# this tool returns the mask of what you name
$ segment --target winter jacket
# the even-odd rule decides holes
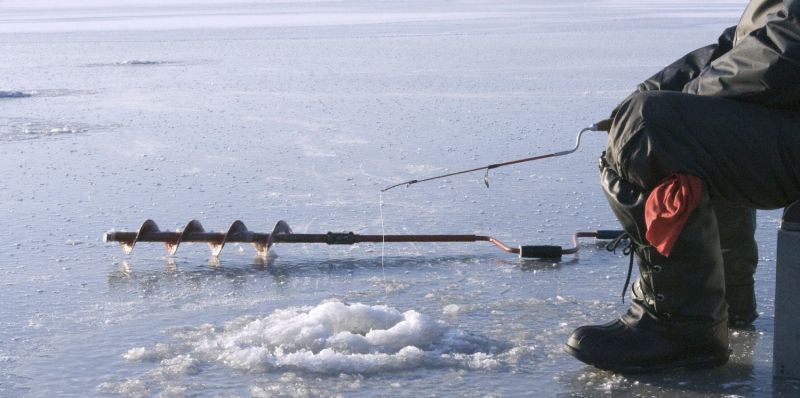
[[[662,90],[678,91],[705,96],[717,96],[756,103],[770,107],[800,111],[800,18],[800,0],[751,0],[737,26],[726,29],[716,44],[697,49],[674,62],[639,85],[637,91]]]

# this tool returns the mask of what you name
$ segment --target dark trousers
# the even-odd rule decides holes
[[[625,180],[648,192],[666,177],[675,172],[683,172],[701,177],[708,188],[712,200],[728,207],[772,209],[784,207],[800,198],[800,113],[783,111],[723,98],[699,96],[669,91],[655,91],[634,94],[619,107],[609,138],[609,145],[605,157],[607,164]]]
[[[715,97],[706,97],[667,91],[654,91],[631,95],[618,109],[609,137],[609,146],[605,154],[603,164],[611,169],[643,197],[666,177],[677,172],[700,176],[711,198],[712,207],[718,222],[717,230],[693,237],[683,237],[698,241],[712,239],[707,247],[717,247],[723,259],[728,302],[740,312],[755,311],[752,295],[753,274],[757,263],[757,246],[753,237],[755,230],[755,208],[771,209],[783,207],[800,198],[800,113],[776,110],[742,102]],[[641,206],[632,206],[617,215],[632,222],[624,223],[643,245],[643,217]],[[692,253],[677,253],[680,258],[692,258]],[[612,203],[612,208],[620,210],[619,204]]]

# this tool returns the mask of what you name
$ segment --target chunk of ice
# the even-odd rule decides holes
[[[295,307],[277,310],[265,317],[244,317],[235,319],[220,328],[204,325],[193,329],[183,330],[174,336],[181,342],[173,345],[158,344],[152,348],[139,347],[128,350],[124,357],[132,361],[160,361],[161,372],[170,374],[200,372],[200,360],[250,372],[267,372],[273,370],[302,370],[315,373],[334,374],[375,373],[427,367],[447,367],[467,369],[494,368],[502,365],[508,358],[518,359],[519,355],[500,352],[506,345],[449,327],[444,323],[412,310],[401,312],[385,305],[346,304],[339,301],[328,301],[314,307]]]

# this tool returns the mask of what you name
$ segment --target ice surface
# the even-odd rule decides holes
[[[172,0],[168,3],[139,3],[133,4],[84,1],[71,2],[65,7],[56,7],[48,0],[34,0],[29,2],[12,2],[5,4],[6,18],[0,29],[1,33],[139,30],[158,30],[263,27],[348,26],[356,25],[463,20],[502,17],[511,14],[487,10],[475,11],[462,11],[430,6],[414,10],[369,6],[364,3],[344,1],[318,1],[298,2],[288,8],[289,3],[252,1],[237,3],[239,11],[230,11],[227,2],[219,0],[215,1],[185,2]],[[332,2],[336,7],[329,7]]]
[[[166,257],[162,245],[139,244],[131,257],[100,239],[109,228],[132,230],[151,217],[166,231],[198,218],[208,230],[223,230],[239,218],[253,231],[268,231],[282,218],[297,232],[448,233],[492,235],[508,243],[567,245],[573,232],[617,227],[597,182],[596,160],[605,145],[605,135],[586,135],[581,150],[566,157],[495,170],[487,190],[479,173],[394,190],[380,196],[379,189],[397,182],[571,147],[576,131],[604,117],[642,79],[689,50],[715,41],[721,30],[735,23],[745,1],[565,0],[244,1],[204,0],[7,0],[1,2],[0,41],[3,47],[0,129],[0,300],[0,396],[565,396],[666,396],[699,397],[797,395],[797,385],[772,381],[771,372],[775,232],[780,214],[761,211],[758,235],[762,258],[757,277],[760,317],[753,329],[731,334],[732,363],[711,371],[620,377],[585,366],[562,352],[563,343],[575,326],[614,319],[625,307],[619,298],[628,260],[586,241],[578,254],[557,262],[520,260],[486,244],[433,244],[277,245],[268,260],[255,259],[252,248],[240,245],[211,260],[206,245],[183,245],[177,257]]]

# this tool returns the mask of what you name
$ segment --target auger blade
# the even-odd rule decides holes
[[[279,220],[274,227],[271,233],[270,233],[268,241],[266,247],[267,253],[272,245],[276,244],[276,239],[281,235],[285,235],[292,234],[292,231],[288,224],[283,220]]]
[[[239,220],[235,220],[229,228],[223,240],[219,243],[215,243],[209,242],[209,246],[211,247],[213,257],[218,257],[221,251],[224,247],[226,242],[240,236],[243,236],[249,234],[249,231],[243,222]]]
[[[151,219],[147,219],[142,225],[139,229],[134,238],[130,240],[120,241],[120,244],[124,253],[129,254],[131,253],[136,243],[140,237],[144,237],[160,232],[159,228],[155,222]]]
[[[178,248],[185,237],[191,234],[197,233],[201,233],[205,232],[205,231],[200,222],[196,220],[191,220],[184,229],[179,235],[177,240],[173,241],[169,241],[165,242],[166,247],[168,252],[170,256],[174,256]],[[209,246],[213,248],[213,243],[210,241],[208,241]]]

